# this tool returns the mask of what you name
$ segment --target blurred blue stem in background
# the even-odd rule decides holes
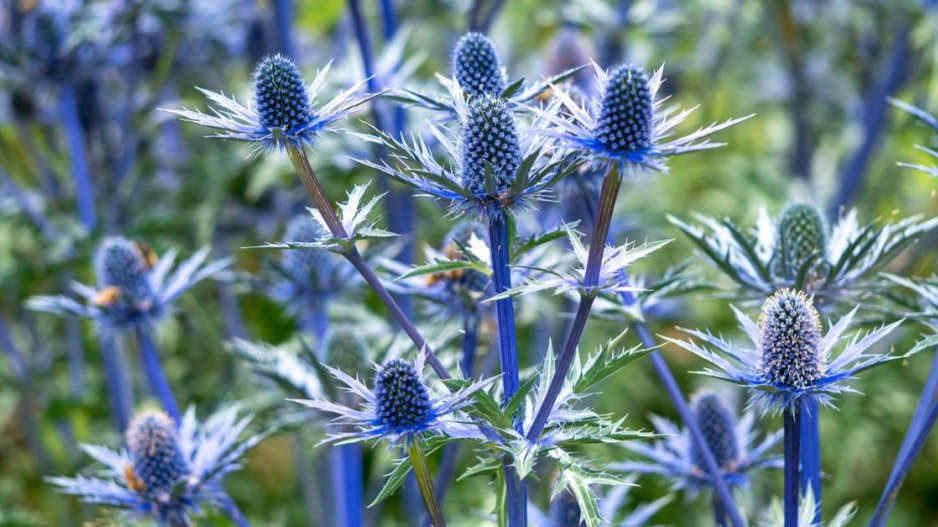
[[[505,3],[504,0],[474,0],[468,13],[468,29],[471,31],[487,34]]]
[[[152,329],[139,327],[135,331],[140,353],[140,358],[152,393],[159,399],[165,410],[177,423],[181,423],[181,414],[162,366],[158,352],[153,339]]]
[[[295,60],[297,59],[293,28],[294,8],[292,0],[273,0],[274,8],[274,17],[277,36],[277,47],[279,52]]]
[[[913,416],[888,480],[869,525],[871,527],[883,527],[887,520],[896,501],[903,482],[910,472],[915,460],[919,457],[925,442],[934,426],[938,411],[938,351],[936,351],[931,367]]]
[[[792,148],[790,162],[791,173],[805,181],[811,181],[811,167],[815,143],[815,135],[811,120],[811,94],[804,66],[797,22],[791,8],[790,0],[782,0],[776,3],[776,17],[783,56],[786,63],[790,89],[788,104],[791,121]]]
[[[93,232],[97,224],[94,202],[94,191],[85,150],[84,137],[80,122],[75,88],[68,80],[60,85],[60,114],[70,155],[70,169],[74,181],[79,217],[88,232]]]

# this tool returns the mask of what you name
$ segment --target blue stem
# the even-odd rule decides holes
[[[70,83],[66,82],[61,86],[60,101],[60,112],[68,146],[70,152],[71,170],[76,189],[77,202],[80,219],[89,232],[94,230],[96,226],[96,217],[93,197],[94,193],[86,156],[83,134],[80,123],[76,96],[74,88]]]
[[[784,413],[784,527],[798,527],[798,506],[800,497],[799,486],[799,466],[801,430],[801,421],[799,415],[801,411],[801,407],[797,405]]]
[[[132,416],[134,404],[132,390],[130,384],[129,372],[123,352],[117,339],[103,335],[100,338],[100,350],[111,407],[117,429],[121,434],[125,431]]]
[[[325,348],[327,335],[329,330],[329,322],[325,300],[317,299],[309,302],[302,311],[301,329],[306,333],[313,335],[316,339],[315,346],[316,355],[321,359],[325,358],[326,350]]]
[[[274,0],[274,11],[275,23],[277,30],[279,52],[296,60],[295,48],[292,23],[293,17],[293,9],[292,0]]]
[[[712,504],[714,515],[714,520],[717,527],[726,527],[727,523],[726,518],[726,513],[725,508],[722,502],[719,498],[715,496],[712,500]]]
[[[162,366],[150,329],[138,326],[136,333],[145,374],[148,380],[151,389],[154,394],[161,402],[165,410],[177,423],[181,423],[181,414]]]
[[[807,493],[807,489],[811,488],[816,501],[815,518],[815,523],[820,523],[822,518],[821,495],[821,449],[819,419],[820,410],[817,400],[812,397],[807,397],[802,401],[801,424],[801,485],[803,493]]]
[[[364,505],[362,471],[362,444],[348,444],[337,447],[340,455],[345,476],[342,481],[346,508],[345,517],[348,527],[362,527],[364,522]]]
[[[222,508],[225,514],[234,522],[237,527],[250,527],[250,523],[247,520],[237,505],[230,497],[227,496],[223,499]]]
[[[348,509],[344,490],[347,488],[344,461],[339,447],[333,447],[328,453],[328,458],[329,472],[331,480],[331,492],[333,495],[333,523],[338,527],[349,527]]]
[[[910,472],[914,462],[920,454],[926,439],[934,426],[938,411],[938,352],[936,352],[924,387],[914,414],[887,482],[870,523],[869,527],[880,527],[884,526],[896,501],[903,482]]]

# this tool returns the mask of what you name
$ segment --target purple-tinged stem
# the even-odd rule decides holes
[[[806,494],[810,487],[816,500],[815,517],[815,523],[820,524],[822,517],[821,494],[821,451],[819,419],[820,410],[817,400],[809,397],[802,400],[801,425],[801,484],[802,492]]]
[[[94,192],[85,151],[84,139],[80,123],[75,88],[67,82],[62,84],[60,91],[60,113],[65,131],[66,139],[70,154],[72,175],[74,179],[79,216],[86,229],[90,232],[94,230],[97,224],[94,202]]]
[[[177,423],[181,423],[181,414],[162,366],[151,332],[148,328],[138,327],[136,332],[143,368],[151,389],[154,394],[161,402],[165,410]]]
[[[274,0],[274,16],[278,39],[278,51],[283,54],[297,60],[294,38],[293,26],[294,12],[292,0]]]
[[[914,462],[920,454],[925,441],[932,429],[938,416],[938,350],[936,352],[927,379],[911,422],[902,443],[901,447],[873,516],[868,527],[883,527],[887,520],[896,501],[903,482],[910,472]]]
[[[798,527],[799,501],[801,496],[799,490],[799,474],[801,427],[800,415],[801,411],[800,405],[796,405],[792,408],[784,412],[784,527]]]

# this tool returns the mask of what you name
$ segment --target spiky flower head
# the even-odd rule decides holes
[[[127,482],[129,487],[139,492],[154,495],[170,493],[179,482],[189,476],[191,472],[190,466],[179,445],[176,424],[167,414],[161,411],[146,410],[139,413],[131,420],[126,433],[126,441],[133,463],[126,471]]]
[[[823,214],[816,206],[804,203],[792,203],[785,207],[777,220],[776,229],[776,258],[783,259],[785,267],[789,273],[798,271],[811,258],[822,258],[826,255],[828,239],[827,227]]]
[[[118,237],[110,237],[105,239],[96,251],[95,260],[95,268],[98,284],[100,289],[116,288],[120,298],[136,305],[153,301],[154,293],[148,275],[151,264],[146,258],[145,249],[132,241]]]
[[[550,506],[551,527],[579,527],[581,524],[581,509],[574,494],[569,489],[565,489],[551,501]]]
[[[759,327],[761,358],[760,367],[763,375],[772,382],[783,386],[802,389],[813,385],[823,374],[822,358],[819,349],[822,333],[820,317],[812,302],[804,292],[790,289],[782,289],[767,299],[762,307],[759,319]]]
[[[460,140],[462,173],[461,178],[463,186],[474,194],[486,192],[486,174],[489,170],[495,179],[495,191],[500,192],[506,190],[512,183],[520,167],[522,158],[518,130],[513,113],[504,101],[487,95],[470,100],[468,117],[462,128]]]
[[[601,104],[595,134],[598,140],[610,151],[621,153],[640,152],[651,147],[654,124],[654,102],[647,73],[642,69],[632,65],[622,65],[610,72]]]
[[[479,97],[483,95],[498,97],[505,89],[505,78],[500,58],[493,42],[483,34],[475,32],[470,32],[463,36],[457,44],[453,54],[452,63],[453,75],[465,94],[471,97]]]
[[[312,113],[303,77],[298,67],[292,60],[280,54],[263,58],[254,72],[255,90],[255,102],[261,125],[266,128],[288,133],[309,122]]]
[[[741,453],[736,430],[736,418],[733,411],[717,393],[710,391],[702,391],[696,395],[692,402],[692,411],[694,419],[702,434],[707,446],[713,455],[718,465],[723,471],[733,471]],[[703,455],[694,443],[692,447],[691,455],[694,465],[701,470],[705,470]]]
[[[368,371],[367,351],[365,340],[350,328],[338,328],[330,334],[326,343],[326,361],[332,366],[350,375],[362,375]]]
[[[377,413],[382,424],[397,434],[403,434],[409,431],[423,428],[429,420],[431,407],[428,390],[413,365],[401,359],[391,359],[380,368],[376,377],[374,392],[376,399]]]
[[[328,275],[329,271],[334,267],[332,255],[323,250],[315,249],[293,249],[282,252],[282,265],[286,273],[296,282],[310,286],[314,286],[320,282],[322,277]],[[307,215],[303,215],[294,218],[288,223],[284,237],[286,241],[295,242],[309,243],[318,241],[328,234],[320,225]]]

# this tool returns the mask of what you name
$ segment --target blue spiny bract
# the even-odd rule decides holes
[[[581,524],[581,510],[575,496],[569,490],[565,489],[556,497],[550,502],[550,525],[553,527],[579,527]]]
[[[313,291],[320,291],[329,287],[328,281],[335,266],[335,260],[324,250],[312,248],[290,249],[282,253],[282,265],[284,270],[297,285]],[[288,224],[284,237],[286,241],[293,242],[311,243],[327,237],[328,233],[316,222],[309,215],[295,217]]]
[[[104,240],[96,252],[95,267],[99,288],[103,293],[110,290],[116,293],[114,300],[118,298],[126,300],[134,307],[144,307],[153,301],[154,294],[149,279],[149,265],[140,249],[134,242],[120,237],[111,237]],[[108,305],[104,297],[99,297],[99,304]]]
[[[820,317],[811,300],[801,291],[782,289],[766,300],[763,304],[759,320],[759,332],[761,356],[759,368],[761,375],[770,383],[788,388],[804,389],[811,386],[824,375],[822,360],[819,353],[819,346],[822,335]]]
[[[492,194],[486,188],[486,172],[490,169],[495,180],[494,191],[499,192],[506,190],[514,179],[521,163],[521,151],[517,126],[512,112],[504,101],[486,95],[472,100],[470,104],[468,117],[462,128],[460,141],[462,177],[462,185],[474,194]]]
[[[618,153],[639,152],[651,147],[654,123],[652,94],[649,88],[649,80],[647,74],[641,69],[628,64],[617,68],[609,73],[595,135],[605,148]]]
[[[376,378],[374,391],[378,416],[382,425],[399,434],[421,429],[431,420],[431,406],[428,391],[413,365],[400,359],[392,359],[382,366]]]
[[[736,419],[732,411],[723,399],[713,391],[702,391],[696,395],[692,403],[693,416],[718,466],[722,469],[728,471],[734,470],[734,466],[740,457],[740,448],[736,433]],[[692,446],[692,457],[695,467],[705,471],[702,454],[696,446]]]
[[[828,238],[826,222],[820,210],[813,205],[801,203],[794,203],[786,206],[778,218],[776,224],[775,256],[778,263],[784,262],[784,268],[788,274],[797,273],[810,258],[823,258],[826,254]]]
[[[143,411],[132,419],[126,433],[126,440],[132,461],[132,467],[126,471],[128,486],[135,491],[152,495],[171,492],[176,484],[190,475],[191,469],[180,448],[178,442],[176,425],[168,415],[160,411]]]
[[[493,42],[483,34],[472,32],[463,36],[457,44],[453,56],[452,63],[453,75],[466,95],[473,97],[488,95],[498,98],[505,89],[505,80],[500,59]]]
[[[366,375],[369,370],[365,342],[359,335],[350,328],[338,328],[330,334],[326,343],[326,359],[328,364],[342,371],[347,374],[360,377]]]
[[[296,64],[285,56],[279,54],[263,59],[255,71],[255,102],[261,125],[266,128],[290,131],[309,122],[311,117],[311,110],[308,96],[302,74]]]

